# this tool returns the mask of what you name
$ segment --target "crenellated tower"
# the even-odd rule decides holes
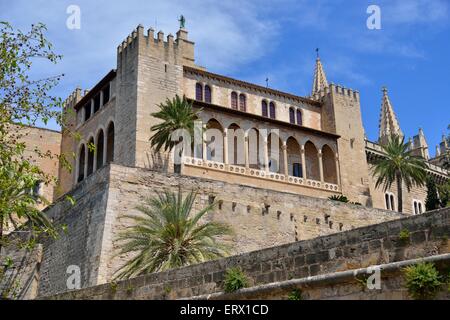
[[[115,117],[120,120],[117,125],[117,135],[119,140],[117,144],[119,157],[122,159],[121,164],[131,166],[159,168],[169,168],[167,155],[155,155],[150,148],[151,127],[157,123],[157,119],[150,115],[158,110],[158,105],[168,98],[183,94],[183,66],[199,68],[195,63],[194,52],[194,42],[188,40],[188,32],[183,28],[176,33],[176,38],[170,33],[166,38],[161,30],[156,35],[151,27],[145,34],[143,25],[139,25],[119,46],[117,50],[117,76],[118,106]]]
[[[361,203],[365,205],[371,205],[370,191],[369,186],[368,167],[365,150],[365,134],[362,122],[359,92],[333,83],[328,84],[322,63],[318,57],[316,64],[312,99],[322,102],[322,130],[339,134],[338,144],[338,151],[340,170],[340,177],[342,192],[345,195],[352,201]]]

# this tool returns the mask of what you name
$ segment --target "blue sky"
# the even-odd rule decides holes
[[[196,57],[198,63],[213,72],[264,85],[267,76],[271,87],[300,95],[308,95],[311,89],[316,47],[320,47],[320,53],[329,81],[360,91],[364,125],[369,139],[376,141],[381,100],[381,87],[386,85],[402,128],[407,136],[417,134],[418,128],[423,127],[433,156],[435,147],[450,122],[450,101],[447,95],[450,91],[450,1],[446,0],[353,0],[308,1],[304,0],[256,1],[233,0],[221,1],[196,0],[184,1],[145,1],[129,0],[125,1],[37,0],[33,1],[19,0],[14,1],[0,0],[0,20],[7,20],[17,27],[25,30],[33,23],[42,22],[47,25],[49,38],[54,43],[56,51],[65,57],[56,67],[37,63],[34,76],[39,77],[62,73],[66,75],[55,93],[65,98],[77,85],[89,89],[111,69],[116,67],[116,48],[138,24],[175,34],[178,28],[178,15],[184,14],[190,39],[196,42]],[[381,30],[370,30],[366,27],[367,7],[373,3],[381,8]],[[70,30],[66,27],[67,7],[73,4],[81,8],[81,30]]]

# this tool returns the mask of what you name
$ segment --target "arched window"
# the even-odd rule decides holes
[[[80,149],[78,163],[78,173],[77,182],[80,182],[85,179],[84,178],[85,159],[85,145],[83,144]]]
[[[391,209],[390,202],[390,197],[388,193],[385,194],[385,199],[386,209],[389,210]]]
[[[240,111],[246,111],[246,96],[244,94],[240,94],[239,99],[239,103]]]
[[[237,110],[238,108],[238,96],[236,92],[232,92],[231,95],[231,108]]]
[[[98,93],[94,98],[94,113],[98,112],[101,106],[100,103],[101,103],[100,100],[100,93]]]
[[[90,141],[89,141],[87,149],[88,149],[88,157],[87,176],[89,176],[93,173],[94,169],[94,149],[95,147],[94,140],[92,137]]]
[[[275,119],[276,119],[276,115],[275,104],[274,102],[270,102],[269,108],[270,110],[270,118]]]
[[[96,155],[97,159],[96,160],[96,168],[98,169],[102,167],[103,166],[104,148],[104,135],[103,130],[100,130],[100,131],[97,138]]]
[[[205,102],[207,103],[211,103],[211,89],[209,85],[205,85],[204,91],[205,93]]]
[[[84,109],[84,121],[87,121],[91,116],[91,101],[90,101],[83,107]]]
[[[395,195],[391,194],[390,197],[391,210],[394,211],[395,211],[395,207],[394,196]]]
[[[289,110],[289,121],[291,124],[295,124],[295,113],[294,108],[291,107]]]
[[[203,101],[203,88],[201,84],[199,83],[197,83],[196,86],[196,100],[201,101]]]
[[[297,125],[301,125],[299,126],[303,125],[302,120],[302,113],[300,109],[297,109],[296,113],[297,121]]]
[[[262,103],[262,116],[264,117],[268,117],[268,108],[267,101],[263,100]]]
[[[107,155],[106,159],[107,163],[113,162],[114,160],[114,124],[112,121],[108,128],[107,135]]]
[[[413,203],[414,213],[416,215],[419,213],[418,208],[418,204],[415,200]]]
[[[422,203],[420,201],[418,204],[418,213],[421,214],[423,213],[422,207]]]

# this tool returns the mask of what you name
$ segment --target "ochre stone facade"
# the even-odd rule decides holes
[[[74,169],[71,173],[60,170],[61,194],[67,192],[102,166],[110,162],[131,167],[145,168],[170,173],[176,171],[184,175],[207,178],[276,190],[284,190],[303,195],[324,198],[341,194],[362,205],[384,209],[391,209],[384,200],[386,192],[395,197],[396,189],[384,190],[375,188],[371,172],[373,148],[381,148],[379,144],[367,142],[361,121],[360,92],[327,82],[322,64],[318,58],[315,73],[316,85],[311,97],[302,97],[211,73],[195,64],[194,43],[187,39],[187,30],[180,29],[175,38],[171,35],[165,37],[161,31],[156,36],[151,28],[146,34],[140,25],[117,49],[117,70],[113,70],[90,91],[82,93],[78,88],[67,101],[66,109],[77,111],[68,124],[82,137],[81,141],[66,133],[62,135],[61,153],[75,153],[72,164]],[[175,169],[173,154],[155,153],[150,149],[151,127],[158,122],[150,113],[158,111],[158,105],[175,96],[186,96],[200,112],[199,117],[205,127],[223,135],[205,136],[199,151],[183,155],[181,169]],[[381,118],[391,119],[380,130],[381,135],[399,127],[385,89]],[[423,186],[409,193],[405,190],[404,213],[415,213],[413,202],[424,204],[426,191]],[[429,169],[439,183],[448,179],[447,171],[430,164]],[[426,142],[422,131],[414,140],[417,145],[417,154],[427,155]],[[96,151],[90,152],[89,143],[97,147]],[[271,145],[278,140],[278,150]],[[273,151],[279,155],[273,158]]]

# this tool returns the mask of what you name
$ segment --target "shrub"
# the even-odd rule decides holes
[[[293,289],[288,296],[288,300],[295,301],[299,300],[303,300],[302,295],[302,291],[299,289]]]
[[[247,287],[249,283],[248,279],[244,273],[241,269],[242,268],[236,267],[238,268],[232,268],[228,270],[225,276],[224,285],[224,290],[227,294],[228,293],[234,292],[240,289]]]
[[[405,242],[409,241],[410,237],[410,234],[408,230],[407,229],[403,229],[399,234],[399,239],[404,242]]]
[[[442,285],[441,278],[438,272],[433,263],[420,263],[415,265],[409,266],[404,269],[404,274],[408,291],[411,297],[415,299],[430,299],[434,298],[437,293]]]
[[[346,196],[342,195],[337,196],[335,195],[330,197],[327,199],[334,201],[342,202],[345,203],[349,203],[349,200]]]

